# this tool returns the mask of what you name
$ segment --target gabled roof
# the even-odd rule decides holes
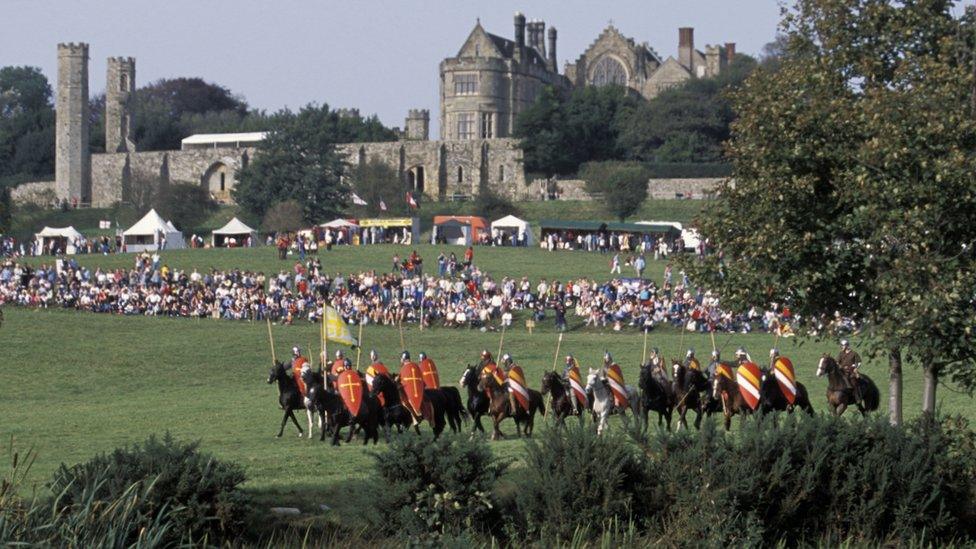
[[[153,235],[158,232],[162,232],[167,234],[171,233],[178,232],[171,224],[166,221],[152,208],[146,215],[122,234],[127,236],[132,235]]]
[[[214,234],[219,234],[223,235],[227,234],[231,235],[240,234],[250,234],[255,232],[254,230],[242,222],[236,217],[235,217],[221,228],[213,231]]]
[[[493,47],[497,56],[506,59],[513,59],[515,50],[515,41],[487,32],[481,25],[479,21],[472,30],[468,37],[460,48],[456,57],[462,57],[465,50],[467,50],[470,43],[480,37],[484,37],[485,41]],[[527,60],[545,65],[546,61],[538,50],[526,44],[525,49]]]

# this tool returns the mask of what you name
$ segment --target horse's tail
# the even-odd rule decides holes
[[[864,382],[864,389],[862,393],[863,404],[866,411],[874,411],[878,409],[880,405],[880,391],[874,382],[868,377],[864,375],[859,376]]]

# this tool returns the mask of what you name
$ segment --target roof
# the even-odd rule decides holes
[[[513,58],[515,49],[515,42],[506,38],[491,33],[485,32],[485,33],[505,58]],[[538,50],[526,44],[524,50],[529,59],[534,59],[535,62],[546,66],[546,61]]]
[[[477,216],[450,216],[442,215],[440,216],[434,216],[433,221],[434,225],[440,225],[450,221],[455,221],[466,225],[470,225],[475,228],[485,228],[489,225],[485,218]]]
[[[677,234],[679,231],[672,226],[668,225],[591,221],[547,220],[543,220],[539,222],[541,230],[551,229],[560,230],[593,231],[598,231],[602,228],[612,232],[627,232],[657,234],[666,234],[673,233]]]
[[[213,144],[247,142],[256,142],[263,141],[269,132],[246,132],[244,133],[229,133],[207,134],[195,134],[182,139],[181,144],[186,145]]]
[[[222,227],[213,231],[213,234],[224,235],[246,234],[250,234],[256,231],[242,222],[236,217],[235,217]]]
[[[45,226],[41,231],[35,234],[35,237],[49,237],[47,238],[55,237],[61,237],[73,239],[79,238],[83,238],[83,235],[71,226],[63,228],[56,228]]]
[[[494,220],[491,224],[492,227],[498,226],[501,227],[523,227],[528,226],[528,222],[517,217],[513,215],[508,215],[495,221]]]
[[[320,225],[320,227],[329,228],[358,227],[358,224],[347,219],[339,218],[334,220]]]
[[[171,224],[166,221],[152,208],[145,216],[128,229],[124,231],[123,235],[153,235],[161,231],[168,234],[178,232]]]

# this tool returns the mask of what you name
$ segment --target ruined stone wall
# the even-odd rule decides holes
[[[667,199],[686,198],[701,199],[714,197],[725,178],[677,178],[675,179],[650,179],[648,187],[648,197],[655,199]]]

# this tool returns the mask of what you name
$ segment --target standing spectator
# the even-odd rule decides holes
[[[638,278],[643,278],[643,274],[646,267],[646,261],[642,253],[637,258],[634,262],[634,267],[636,271]]]
[[[465,268],[470,268],[473,262],[473,256],[474,254],[472,246],[469,246],[466,251],[464,257],[464,264]]]
[[[611,267],[610,272],[611,275],[615,273],[621,274],[620,258],[619,253],[615,253],[610,262]]]

